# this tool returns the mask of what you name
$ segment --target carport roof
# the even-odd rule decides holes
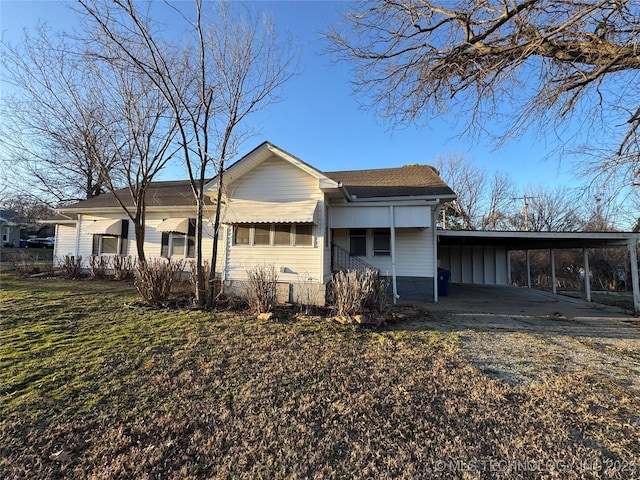
[[[580,248],[602,248],[627,246],[635,238],[636,242],[640,242],[640,233],[626,232],[535,232],[513,231],[479,231],[457,230],[441,230],[437,232],[440,245],[493,246],[499,246],[511,250],[559,249]]]

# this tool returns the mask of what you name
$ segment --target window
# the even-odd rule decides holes
[[[366,229],[355,229],[350,231],[350,246],[349,251],[352,256],[367,256],[366,241]]]
[[[127,255],[127,244],[129,221],[124,218],[121,222],[121,235],[105,234],[94,234],[93,236],[92,255],[96,256],[101,255]]]
[[[291,246],[291,224],[276,224],[274,227],[274,245],[278,245]]]
[[[179,232],[163,232],[161,240],[161,256],[168,258],[176,256],[177,257],[191,258],[195,257],[195,219],[190,219],[187,236],[186,234]]]
[[[271,229],[271,225],[260,224],[254,227],[254,245],[271,245],[270,237]]]
[[[173,233],[170,236],[170,256],[186,256],[185,248],[187,244],[185,234]]]
[[[250,245],[250,230],[251,230],[250,226],[244,225],[235,225],[234,230],[234,244],[241,245]]]
[[[390,242],[390,229],[373,229],[373,256],[390,256],[391,251]]]
[[[313,224],[258,224],[254,225],[234,225],[234,245],[280,246],[313,246]]]
[[[295,227],[295,246],[313,246],[313,224],[297,224]]]
[[[119,237],[114,236],[100,235],[100,244],[99,255],[116,255],[120,252],[118,252]]]

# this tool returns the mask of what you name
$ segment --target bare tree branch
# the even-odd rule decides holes
[[[571,121],[579,122],[598,135],[589,135],[582,128],[573,132],[574,137],[585,137],[599,147],[607,147],[612,155],[627,156],[626,167],[633,171],[640,169],[638,141],[640,93],[640,6],[636,0],[493,0],[481,1],[371,0],[348,5],[345,29],[329,31],[330,51],[354,66],[356,92],[366,107],[374,108],[392,123],[425,122],[449,112],[463,115],[468,121],[463,133],[491,136],[498,144],[521,134],[529,127],[538,126],[543,133],[553,129],[568,144]],[[486,125],[497,121],[500,130],[494,132]]]

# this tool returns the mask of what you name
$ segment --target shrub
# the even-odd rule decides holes
[[[388,282],[380,278],[378,272],[370,269],[362,271],[352,270],[342,271],[335,273],[329,287],[329,306],[334,311],[337,316],[351,316],[363,313],[364,311],[373,309],[381,311],[386,307]]]
[[[184,260],[173,261],[160,258],[156,258],[148,261],[146,263],[138,262],[134,269],[135,275],[134,284],[145,302],[155,305],[165,304],[169,299],[172,287],[175,282],[180,280],[185,264]]]
[[[274,265],[264,265],[262,266],[257,266],[247,271],[248,279],[245,290],[245,298],[251,311],[257,315],[270,312],[276,303],[277,295],[277,275]]]
[[[81,277],[82,273],[82,256],[65,255],[59,263],[61,266],[61,274],[64,278],[71,279],[76,279]]]
[[[107,270],[109,269],[110,265],[109,257],[105,256],[92,255],[89,260],[89,274],[91,278],[100,279],[106,278],[107,274]]]
[[[118,281],[125,280],[130,280],[134,275],[134,270],[136,263],[135,257],[127,256],[114,256],[112,262],[113,278]]]

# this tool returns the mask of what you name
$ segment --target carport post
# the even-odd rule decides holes
[[[392,284],[393,304],[396,305],[399,297],[397,290],[396,267],[396,248],[395,229],[394,208],[392,204],[389,208],[390,237],[390,246],[392,278]]]
[[[550,248],[551,273],[552,289],[552,293],[555,294],[557,293],[556,284],[555,263],[555,250]]]
[[[634,304],[634,309],[635,313],[640,313],[640,282],[638,272],[638,238],[631,238],[628,244],[628,248],[630,255],[630,259],[631,277],[633,294]]]
[[[526,259],[527,279],[527,283],[529,290],[531,287],[531,278],[530,251],[526,249]]]
[[[583,248],[584,268],[584,277],[585,295],[588,302],[592,302],[591,295],[590,278],[590,274],[588,254],[588,250],[585,248]]]

